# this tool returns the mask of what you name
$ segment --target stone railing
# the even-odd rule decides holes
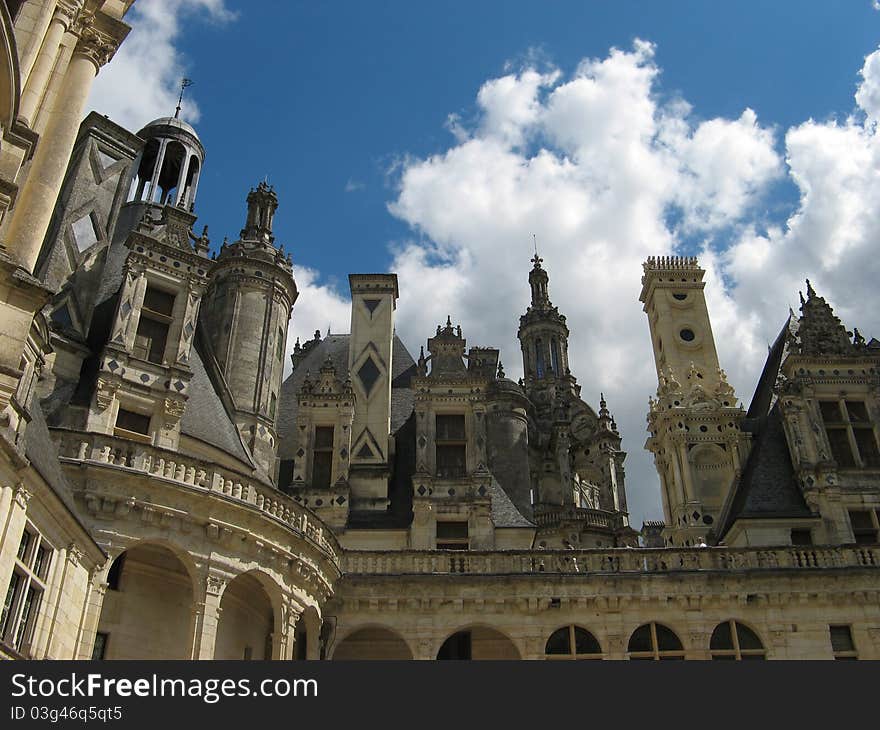
[[[504,575],[546,573],[554,574],[661,573],[684,571],[726,571],[776,569],[880,568],[880,546],[828,546],[830,547],[714,548],[659,549],[627,548],[587,550],[541,550],[482,552],[472,551],[345,551],[342,572],[350,574],[407,574],[411,575],[462,574]]]
[[[601,510],[568,506],[561,506],[557,507],[543,507],[535,511],[534,518],[535,522],[539,528],[554,527],[563,522],[582,522],[589,526],[611,530],[618,529],[625,526],[622,514]]]
[[[206,491],[248,504],[308,539],[324,551],[338,567],[340,559],[341,549],[335,537],[316,516],[292,499],[269,485],[259,482],[245,474],[220,467],[212,463],[153,446],[109,435],[54,429],[51,433],[57,445],[62,462],[101,465],[146,475],[153,479],[164,480],[187,488]]]

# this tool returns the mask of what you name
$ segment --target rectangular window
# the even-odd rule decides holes
[[[109,634],[101,632],[97,632],[96,635],[91,658],[93,660],[101,660],[105,659],[106,651],[109,635]]]
[[[851,631],[850,625],[831,625],[829,628],[833,654],[836,660],[854,660],[858,658]]]
[[[10,582],[6,589],[0,620],[0,640],[23,655],[28,656],[38,613],[43,594],[46,587],[45,583],[54,550],[29,523],[23,533]]]
[[[284,329],[279,327],[278,332],[276,346],[276,355],[278,360],[283,360],[284,350]]]
[[[150,416],[119,408],[117,415],[114,431],[114,435],[123,438],[134,440],[145,443],[150,443]]]
[[[469,546],[468,521],[438,521],[436,527],[436,539],[437,549],[442,550],[467,550]]]
[[[148,286],[138,324],[133,353],[135,357],[157,364],[163,364],[175,298],[174,295]]]
[[[269,412],[270,418],[275,418],[275,416],[277,405],[277,397],[274,392],[270,394],[270,399]]]
[[[880,530],[878,530],[878,516],[876,512],[869,510],[849,510],[849,517],[854,536],[855,543],[864,545],[877,544],[880,540],[878,537]]]
[[[332,476],[333,447],[334,437],[334,426],[317,426],[315,432],[313,454],[312,487],[326,489],[330,487]]]
[[[794,546],[809,546],[813,545],[813,542],[811,530],[807,529],[791,529],[791,544]]]
[[[865,401],[820,401],[819,405],[831,451],[831,455],[841,468],[855,468],[859,467],[880,468],[880,450]]]
[[[467,447],[465,421],[464,415],[437,414],[435,422],[435,440],[436,472],[438,477],[445,478],[459,478],[467,475]]]

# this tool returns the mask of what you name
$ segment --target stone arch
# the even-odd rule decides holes
[[[298,660],[315,659],[321,658],[322,649],[321,644],[321,631],[322,621],[316,606],[307,606],[297,621],[294,640],[294,658]]]
[[[359,660],[374,659],[397,660],[410,660],[415,657],[409,644],[404,637],[395,630],[380,624],[370,624],[356,627],[335,643],[330,657],[334,660]]]
[[[183,550],[162,540],[141,540],[117,552],[105,567],[107,577],[112,579],[105,593],[98,625],[96,643],[96,658],[117,659],[189,659],[191,648],[191,622],[196,591],[194,566],[191,557]]]
[[[214,650],[214,659],[269,659],[281,657],[281,638],[284,634],[282,621],[284,616],[282,588],[271,576],[258,568],[240,573],[225,584],[220,595],[220,613]]]
[[[731,618],[719,623],[714,629],[711,635],[709,648],[712,660],[762,660],[766,658],[766,648],[758,632],[748,624],[738,619]]]
[[[439,648],[436,656],[438,660],[454,659],[493,660],[517,660],[522,658],[522,653],[514,641],[506,634],[496,628],[480,624],[475,624],[458,629],[447,637]]]

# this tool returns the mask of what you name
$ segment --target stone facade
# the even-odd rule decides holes
[[[160,118],[133,133],[96,114],[79,123],[90,80],[128,31],[121,19],[131,2],[29,0],[0,6],[10,67],[0,69],[2,143],[0,147],[0,598],[0,656],[42,658],[325,659],[691,659],[880,658],[880,463],[878,457],[880,343],[847,331],[809,285],[799,318],[792,313],[771,351],[750,407],[742,408],[717,359],[699,266],[693,258],[648,260],[642,294],[657,362],[658,393],[650,402],[648,447],[656,457],[666,521],[645,523],[641,537],[628,523],[623,438],[601,393],[595,409],[584,400],[568,352],[569,323],[550,299],[549,272],[536,252],[528,278],[532,301],[518,322],[524,378],[507,379],[498,348],[467,343],[462,326],[447,317],[413,357],[394,330],[399,283],[395,274],[351,274],[352,330],[294,344],[290,374],[284,378],[287,327],[298,295],[290,256],[274,241],[273,222],[281,201],[265,182],[248,192],[240,239],[212,249],[207,227],[195,233],[198,184],[207,155],[195,129],[175,116]]]

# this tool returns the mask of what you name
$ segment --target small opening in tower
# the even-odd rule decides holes
[[[695,334],[692,329],[687,328],[683,328],[679,334],[682,340],[689,342],[693,341],[695,338]]]

